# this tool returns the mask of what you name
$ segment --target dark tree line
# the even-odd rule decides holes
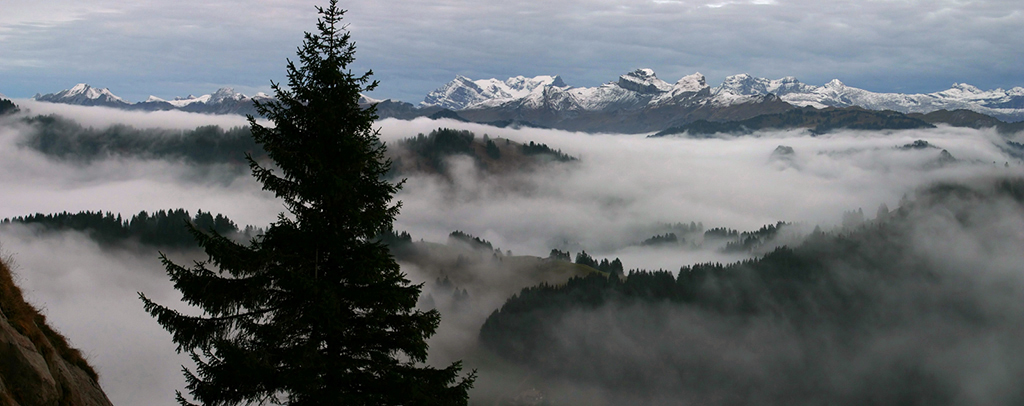
[[[559,162],[569,162],[578,160],[576,158],[564,153],[560,150],[556,150],[549,147],[545,144],[537,143],[531,141],[527,144],[522,144],[521,150],[524,155],[544,156]]]
[[[235,223],[221,214],[214,215],[200,210],[192,217],[185,209],[172,209],[152,212],[143,211],[129,218],[123,218],[120,214],[86,211],[75,213],[64,212],[53,214],[36,214],[16,217],[0,220],[0,224],[18,223],[37,226],[43,231],[75,231],[84,232],[101,245],[113,245],[133,241],[152,246],[178,248],[193,247],[195,243],[194,237],[187,227],[188,223],[200,230],[217,232],[222,235],[231,236],[237,235],[241,238],[252,238],[262,231],[248,226],[241,232]]]
[[[15,105],[12,101],[5,99],[0,98],[0,116],[16,113],[20,111],[17,105]]]
[[[739,237],[739,232],[736,230],[723,227],[717,227],[706,230],[703,235],[705,240],[714,239],[734,239]]]
[[[622,276],[624,271],[622,262],[617,258],[611,261],[606,258],[599,261],[584,251],[580,251],[575,258],[575,264],[585,265],[605,273],[606,275],[617,277]],[[568,251],[564,254],[568,257]]]
[[[726,252],[749,252],[763,245],[775,237],[782,228],[792,224],[781,221],[773,225],[765,225],[755,231],[747,232],[743,232],[736,236],[736,240],[727,243],[723,250]]]
[[[656,235],[649,238],[641,242],[640,246],[651,246],[672,245],[676,245],[680,244],[685,243],[685,238],[680,238],[674,233],[667,233],[663,235]]]
[[[550,253],[548,258],[562,261],[571,262],[572,260],[571,256],[569,251],[563,251],[556,249],[552,249]]]
[[[180,160],[191,163],[204,164],[231,163],[245,166],[245,153],[258,157],[266,155],[253,141],[249,127],[237,127],[225,130],[217,126],[204,126],[191,130],[142,129],[120,124],[101,129],[86,127],[72,120],[54,115],[25,118],[24,122],[32,129],[19,143],[56,159],[86,162],[113,157],[130,157],[144,159]]]
[[[495,249],[490,242],[480,238],[458,230],[451,232],[448,238],[449,242],[455,241],[463,243],[476,250],[494,251]]]

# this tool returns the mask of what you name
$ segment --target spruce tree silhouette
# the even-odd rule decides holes
[[[298,405],[465,405],[476,373],[460,377],[461,362],[440,369],[424,365],[427,355],[426,339],[435,333],[440,317],[436,310],[425,312],[414,309],[422,286],[410,284],[377,236],[390,231],[401,204],[391,202],[400,186],[384,179],[391,164],[373,126],[376,110],[359,108],[360,93],[377,87],[371,71],[356,77],[347,66],[354,61],[355,46],[341,21],[345,12],[332,0],[326,8],[318,7],[317,33],[306,33],[298,54],[298,64],[287,62],[288,87],[271,82],[277,99],[255,104],[258,113],[275,124],[272,128],[259,125],[250,115],[253,137],[275,163],[267,167],[247,155],[254,177],[284,202],[289,215],[281,214],[262,236],[242,246],[214,232],[189,227],[209,259],[186,268],[160,256],[172,281],[186,302],[202,310],[201,316],[188,315],[155,303],[140,293],[145,308],[172,335],[178,351],[189,352],[196,364],[195,371],[183,368],[191,398],[207,406],[264,403]],[[179,404],[192,404],[178,392]]]

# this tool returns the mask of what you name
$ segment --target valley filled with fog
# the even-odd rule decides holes
[[[848,272],[851,288],[891,305],[897,316],[878,318],[880,334],[862,332],[870,323],[856,325],[865,338],[849,348],[840,345],[843,327],[795,328],[785,318],[753,317],[740,323],[711,311],[615,303],[566,315],[551,345],[582,348],[562,361],[583,363],[588,353],[609,358],[602,368],[651,367],[633,377],[651,382],[643,402],[669,404],[677,381],[709,388],[692,401],[742,402],[714,391],[725,380],[744,388],[778,387],[793,393],[842,393],[854,400],[871,385],[866,371],[879,370],[871,359],[898,358],[936,384],[951,384],[951,397],[965,404],[997,404],[1023,396],[1011,377],[1024,370],[1024,358],[1013,338],[1024,315],[1024,253],[1024,215],[1020,201],[993,192],[992,198],[950,200],[919,195],[937,183],[984,187],[995,180],[1024,178],[1024,165],[1013,147],[1023,139],[987,129],[954,128],[872,131],[841,130],[819,135],[797,130],[702,138],[580,133],[532,128],[515,129],[422,118],[410,121],[388,119],[378,122],[381,140],[395,151],[406,139],[442,128],[465,130],[502,148],[539,143],[577,159],[485,170],[473,156],[450,155],[435,170],[398,172],[405,182],[396,198],[402,205],[394,231],[409,233],[412,242],[452,246],[451,232],[458,230],[487,242],[488,250],[430,248],[433,260],[398,259],[411,280],[425,285],[420,305],[437,307],[443,315],[439,331],[431,340],[431,362],[441,365],[459,359],[480,375],[470,403],[497,402],[538,393],[553,401],[586,404],[635,400],[634,388],[605,387],[599,383],[626,378],[615,372],[593,378],[567,379],[569,372],[504,359],[479,344],[480,329],[488,317],[522,289],[544,282],[562,284],[579,269],[540,268],[552,250],[620,260],[625,270],[670,271],[705,263],[729,264],[762,256],[781,246],[798,247],[808,235],[855,233],[881,222],[907,204],[919,202],[899,227],[900,252],[925,262],[937,283],[925,287],[898,277],[892,285],[865,283],[860,272]],[[116,124],[138,129],[162,128],[161,138],[211,125],[227,130],[247,124],[243,117],[169,112],[144,113],[16,100],[24,112],[0,118],[0,219],[39,213],[102,211],[129,217],[139,212],[182,208],[222,214],[240,226],[266,227],[286,208],[250,176],[241,156],[224,161],[192,161],[186,155],[133,155],[128,147],[83,158],[43,154],[38,127],[21,118],[55,114],[98,132]],[[143,310],[137,291],[163,304],[179,300],[158,259],[158,249],[139,242],[106,247],[83,232],[48,233],[30,225],[8,224],[0,228],[0,254],[10,259],[27,298],[97,367],[102,385],[115,404],[171,405],[184,384],[180,370],[189,358],[176,354],[170,336]],[[704,236],[713,228],[750,232],[783,222],[778,232],[749,249],[729,250]],[[977,321],[941,318],[927,310],[930,303],[949,307],[966,306],[977,312]],[[813,372],[832,380],[805,388],[775,376]],[[199,249],[172,249],[163,252],[179,263],[205,258]],[[646,240],[681,228],[691,231],[672,244],[644,244]],[[678,372],[673,365],[712,371],[710,382]],[[609,341],[589,347],[585,338],[597,332]],[[772,395],[752,388],[746,400]],[[810,330],[828,338],[807,339]],[[913,303],[900,302],[900,288]]]

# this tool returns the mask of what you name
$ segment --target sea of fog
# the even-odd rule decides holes
[[[1001,136],[992,131],[945,127],[923,130],[880,131],[842,131],[813,137],[804,131],[766,132],[750,136],[703,139],[671,138],[649,139],[642,135],[588,134],[536,129],[504,129],[452,121],[379,121],[380,136],[387,144],[441,127],[468,129],[480,136],[543,143],[580,159],[578,163],[496,176],[478,170],[470,159],[452,161],[450,178],[410,174],[397,198],[403,204],[395,229],[408,231],[415,240],[443,242],[452,230],[463,230],[517,255],[546,256],[553,247],[568,246],[586,250],[596,257],[621,258],[627,269],[677,269],[696,262],[741,260],[712,250],[672,250],[637,247],[636,230],[656,224],[701,222],[704,226],[751,230],[783,220],[807,229],[837,227],[845,211],[861,209],[870,218],[881,203],[895,209],[903,197],[934,181],[1006,174],[1024,175],[1024,167],[997,148]],[[76,233],[40,235],[22,227],[7,227],[0,236],[0,253],[10,260],[26,296],[97,367],[101,382],[114,404],[174,405],[174,391],[185,387],[179,370],[188,358],[176,353],[170,338],[142,308],[137,291],[163,304],[179,300],[153,251],[131,248],[103,249],[84,235]],[[10,117],[0,122],[0,218],[30,214],[103,210],[130,216],[142,210],[181,208],[222,213],[241,225],[266,226],[285,208],[248,175],[227,179],[203,168],[176,162],[113,158],[85,164],[55,161],[18,144],[28,130]],[[211,124],[227,127],[245,125],[244,118],[171,112],[146,113],[15,101],[31,114],[58,114],[97,128],[120,123],[134,126],[185,129]],[[504,301],[503,296],[481,295],[474,312],[442,321],[441,330],[431,341],[437,363],[461,358],[461,351],[473,348],[476,331],[485,316]],[[895,148],[922,139],[940,149],[902,150]],[[198,252],[167,252],[179,262],[203,258]],[[943,166],[935,161],[942,148],[960,161]],[[782,159],[772,154],[780,145],[792,148],[793,154]],[[405,268],[415,282],[428,281],[417,269]],[[495,381],[481,368],[481,383]]]

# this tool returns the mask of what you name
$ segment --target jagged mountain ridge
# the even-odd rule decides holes
[[[161,111],[176,110],[199,113],[224,114],[256,114],[252,100],[270,100],[271,97],[263,93],[258,93],[252,97],[239,93],[228,87],[222,88],[213,93],[200,96],[177,97],[171,100],[167,100],[154,96],[150,96],[146,100],[136,103],[131,103],[115,95],[106,88],[98,89],[83,83],[61,92],[42,95],[38,94],[32,98],[37,101],[88,106],[104,106],[129,110],[152,111]]]
[[[503,102],[525,97],[537,89],[547,86],[562,87],[566,86],[559,76],[539,76],[532,78],[518,76],[502,81],[495,79],[478,80],[474,81],[464,76],[458,75],[453,81],[440,88],[428,93],[421,105],[426,106],[436,106],[453,110],[460,110],[472,105],[482,104],[487,105],[495,105]]]
[[[595,88],[546,85],[541,89],[535,88],[527,95],[517,99],[502,97],[487,98],[485,93],[477,93],[475,98],[443,98],[443,94],[461,95],[468,92],[466,84],[497,80],[473,81],[461,76],[429,95],[420,105],[445,107],[456,111],[489,109],[497,107],[514,108],[546,108],[562,111],[590,111],[655,108],[671,105],[702,103],[722,108],[743,104],[759,102],[758,98],[771,94],[796,107],[860,107],[872,110],[892,110],[904,113],[928,113],[933,111],[966,109],[995,117],[1005,121],[1024,121],[1024,87],[1015,87],[1009,90],[997,89],[984,91],[968,84],[956,83],[948,90],[925,94],[877,93],[848,86],[836,79],[819,87],[803,83],[793,76],[774,80],[743,74],[730,76],[719,86],[712,88],[707,84],[704,76],[698,73],[684,77],[673,85],[657,78],[652,69],[640,69],[620,76],[617,82],[610,82]]]

